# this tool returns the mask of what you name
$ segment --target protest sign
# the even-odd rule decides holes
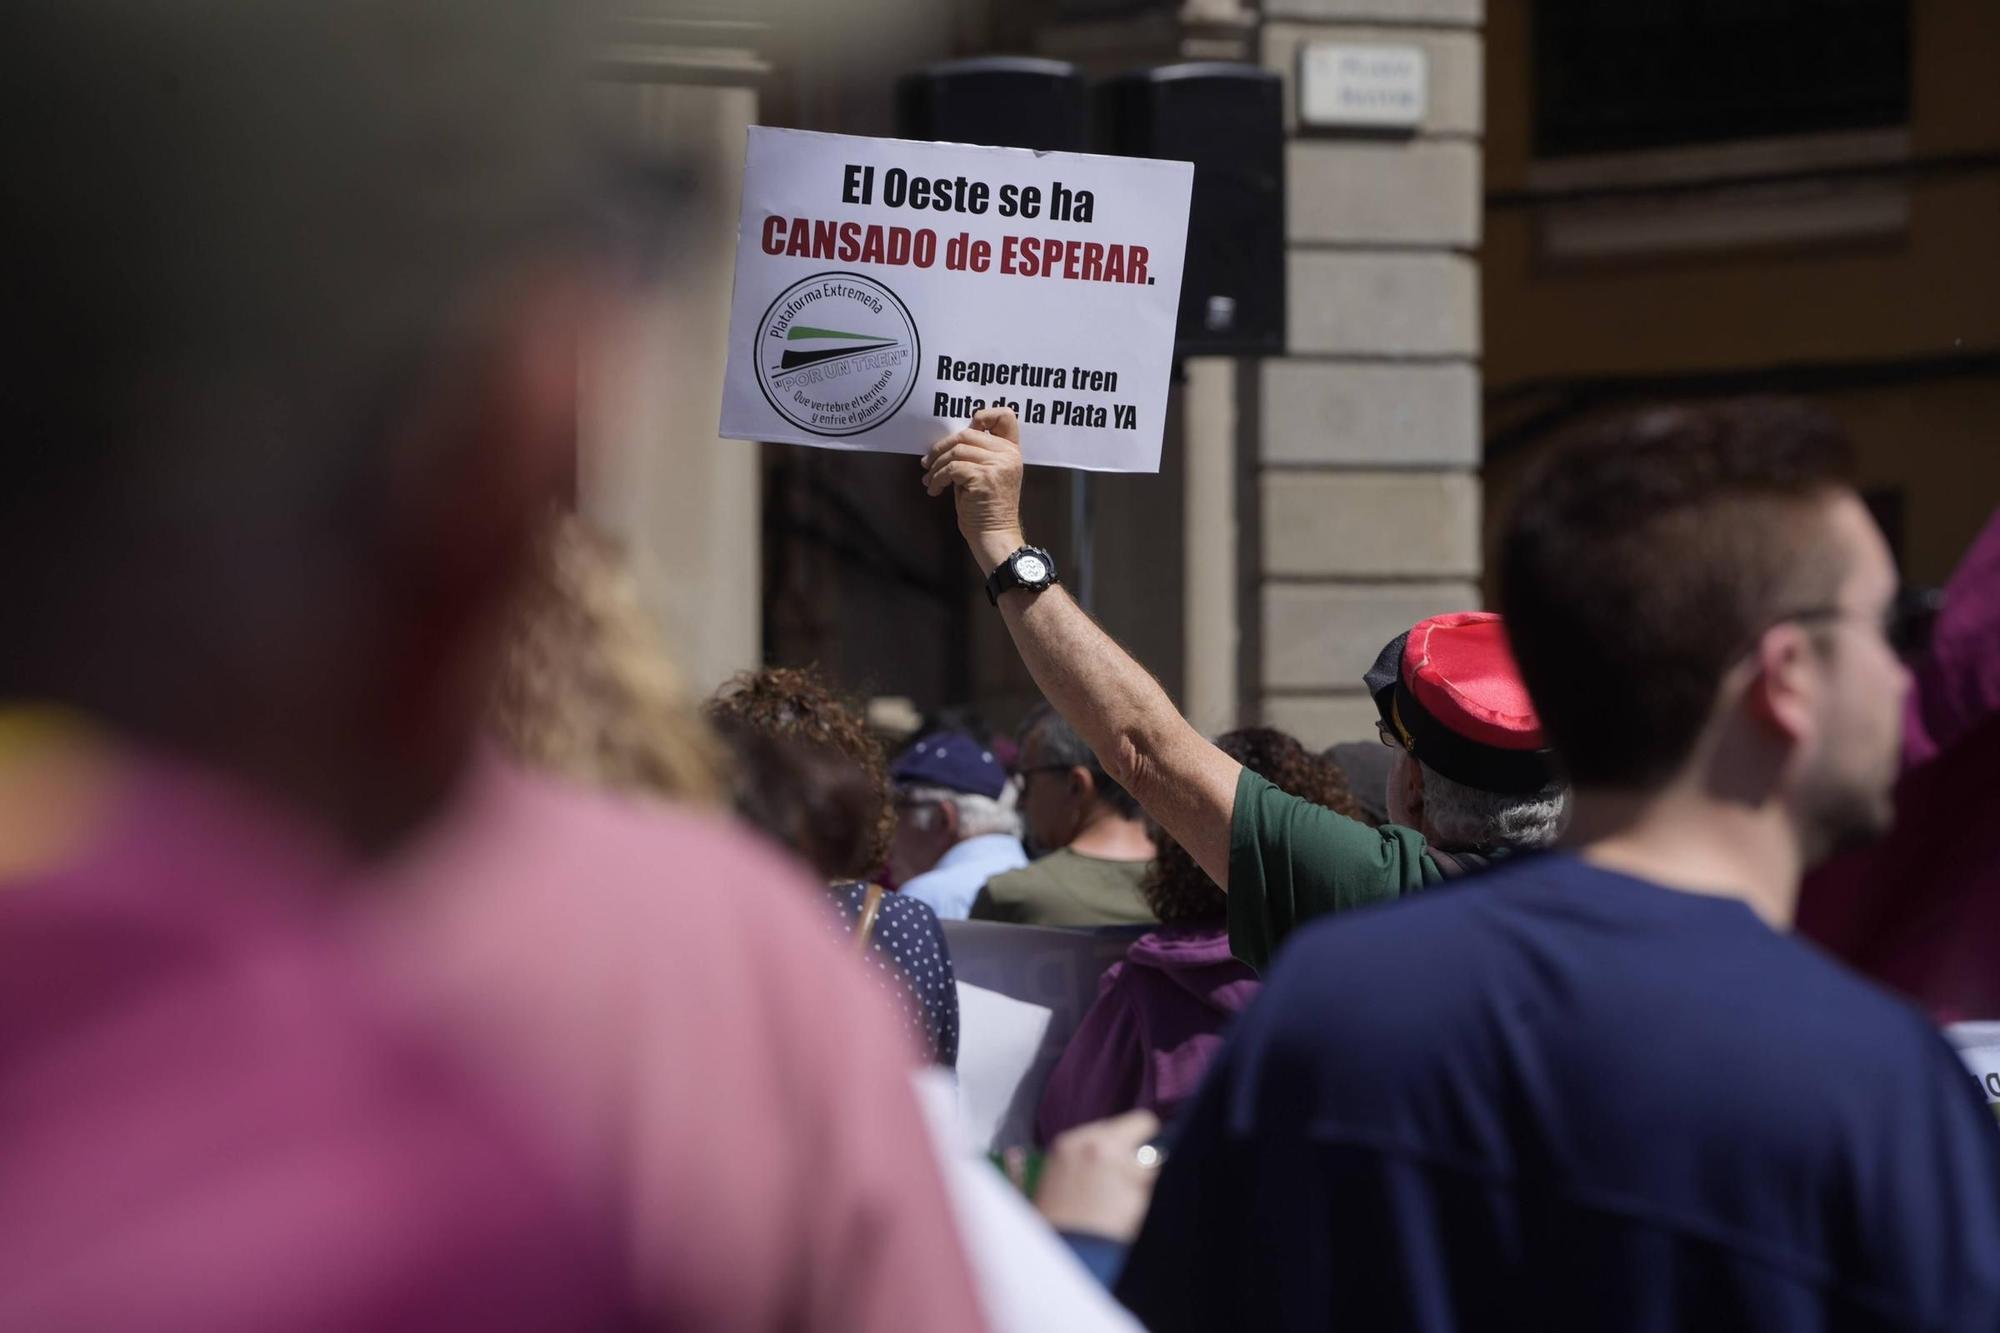
[[[1996,1116],[2000,1116],[2000,1022],[1984,1021],[1959,1023],[1947,1026],[1945,1032],[1989,1103],[1994,1107]]]
[[[962,1082],[975,1069],[982,1102],[969,1115],[993,1149],[1031,1142],[1042,1090],[1075,1029],[1095,1002],[1104,970],[1120,960],[1145,927],[1058,928],[955,919],[942,924],[957,981],[1004,996],[1034,1013],[1011,1019],[1005,1041],[998,1039],[1001,1024],[985,1015],[963,1029],[959,1061]],[[1039,1022],[1039,1047],[1025,1065],[1020,1059],[1018,1029]]]
[[[1053,1010],[958,980],[960,1047],[956,1068],[959,1120],[970,1140],[986,1152],[1032,1141],[1034,1114],[1050,1065],[1043,1059]]]
[[[724,437],[919,454],[987,406],[1009,405],[1020,415],[1026,461],[1105,471],[1158,470],[1185,247],[1192,166],[1186,163],[878,139],[753,127],[749,131],[721,427]]]

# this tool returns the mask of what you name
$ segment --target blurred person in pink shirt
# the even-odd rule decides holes
[[[935,1155],[990,1327],[1010,1333],[1130,1333],[1138,1328],[1104,1286],[1144,1210],[1156,1169],[1138,1154],[1159,1123],[1148,1115],[1086,1125],[1057,1144],[1044,1162],[1033,1207],[969,1139],[952,1077],[937,1063],[912,1074],[931,1134],[881,1133],[880,1080],[855,1076],[879,1044],[824,1042],[827,1028],[870,1032],[865,1016],[823,1012],[839,990],[811,981],[818,966],[797,935],[771,938],[766,876],[713,856],[716,831],[686,815],[727,786],[737,817],[812,874],[792,889],[820,906],[818,928],[861,960],[923,1060],[935,1061],[937,1044],[903,969],[937,980],[917,964],[929,907],[882,894],[871,932],[859,875],[880,864],[892,823],[885,759],[857,710],[813,671],[770,668],[736,677],[696,713],[616,546],[569,519],[559,525],[510,633],[490,724],[509,756],[532,771],[636,798],[667,798],[681,808],[665,819],[561,794],[495,766],[469,811],[403,870],[411,886],[379,895],[400,914],[391,938],[420,941],[411,980],[442,990],[500,1063],[530,1074],[523,1096],[582,1103],[554,1123],[591,1124],[613,1114],[647,1141],[699,1138],[711,1155],[643,1153],[635,1176],[611,1139],[577,1143],[583,1174],[629,1180],[641,1280],[679,1321],[756,1328],[796,1319],[786,1293],[808,1289],[829,1309],[858,1261],[913,1252],[927,1242],[899,1230],[917,1216],[884,1196],[880,1217],[854,1219],[854,1203],[907,1174],[898,1156]],[[715,1070],[711,1084],[740,1092],[727,1103],[761,1112],[718,1126],[682,1095],[688,1066]],[[594,1001],[605,988],[671,997],[608,1028]],[[550,993],[516,997],[515,976],[554,975],[540,959],[554,945],[569,961]],[[831,1093],[796,1105],[768,1085],[782,1066],[786,1081],[822,1081]],[[609,892],[626,909],[577,922],[576,893]],[[694,892],[660,896],[646,883],[668,859]],[[873,1311],[845,1310],[844,1325],[919,1318],[901,1303]],[[637,1117],[603,1105],[608,1088],[644,1103]],[[784,1053],[775,1065],[741,1059],[745,1042]],[[721,1204],[691,1219],[677,1200],[712,1197]],[[947,956],[940,954],[953,1032],[958,1012]],[[591,933],[592,926],[628,926],[650,917],[650,930]],[[766,979],[729,960],[753,956]],[[733,1025],[712,1022],[709,1009],[740,1016]]]
[[[13,265],[0,317],[0,399],[12,446],[0,514],[9,626],[0,692],[0,1328],[194,1331],[608,1328],[961,1329],[980,1322],[934,1165],[874,1147],[922,1132],[892,1022],[814,921],[789,872],[724,829],[492,775],[460,783],[530,534],[573,466],[577,355],[612,293],[592,224],[616,198],[580,147],[572,7],[507,0],[151,4],[136,0],[33,0],[9,13],[10,74],[0,85],[0,231]],[[690,891],[721,883],[734,895],[723,911]]]
[[[613,1201],[642,1306],[663,1327],[713,1329],[957,1329],[977,1327],[967,1274],[926,1141],[908,1078],[919,1062],[889,998],[866,981],[821,919],[817,887],[793,864],[710,817],[566,788],[494,763],[478,772],[462,802],[388,871],[369,899],[420,1011],[443,1014],[478,1054],[480,1067],[535,1110],[593,1199]]]
[[[608,1217],[569,1175],[529,1116],[464,1057],[459,1042],[398,1004],[380,969],[349,941],[336,909],[350,861],[317,826],[218,775],[117,750],[72,720],[16,709],[0,717],[0,1108],[0,1328],[28,1330],[185,1330],[189,1333],[257,1333],[262,1330],[570,1329],[630,1326],[634,1306]]]

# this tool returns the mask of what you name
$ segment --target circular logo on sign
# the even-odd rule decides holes
[[[893,292],[876,280],[852,272],[826,272],[796,282],[773,301],[757,326],[754,356],[759,384],[774,409],[800,428],[822,436],[847,436],[864,432],[895,414],[914,388],[920,353],[919,334],[909,310]]]

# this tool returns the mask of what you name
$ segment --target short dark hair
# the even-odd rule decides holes
[[[1850,463],[1847,442],[1829,415],[1798,402],[1752,398],[1644,409],[1581,427],[1549,450],[1527,477],[1503,526],[1499,547],[1499,598],[1519,667],[1565,773],[1577,785],[1643,790],[1660,784],[1684,763],[1708,717],[1723,675],[1763,630],[1789,610],[1829,602],[1847,571],[1826,519],[1825,504],[1844,487]]]
[[[1098,799],[1121,818],[1137,818],[1141,812],[1138,802],[1123,786],[1109,775],[1091,748],[1058,712],[1045,703],[1037,707],[1023,723],[1019,734],[1025,763],[1027,748],[1032,742],[1039,756],[1038,763],[1084,768],[1091,774]]]

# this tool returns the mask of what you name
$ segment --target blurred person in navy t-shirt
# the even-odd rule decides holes
[[[1845,445],[1825,418],[1794,404],[1751,402],[1647,411],[1586,430],[1525,484],[1501,539],[1501,602],[1521,669],[1576,797],[1564,850],[1511,861],[1486,875],[1316,925],[1293,938],[1184,1119],[1119,1291],[1155,1332],[1185,1328],[1660,1329],[2000,1328],[2000,1135],[1969,1077],[1924,1018],[1788,934],[1803,869],[1887,827],[1907,676],[1885,634],[1897,583],[1888,549],[1844,475]]]

